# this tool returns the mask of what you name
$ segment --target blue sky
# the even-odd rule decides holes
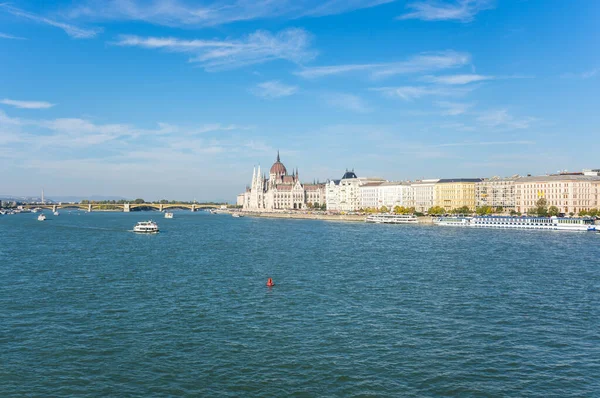
[[[442,178],[544,173],[600,166],[600,159],[594,149],[600,136],[600,54],[598,50],[600,2],[551,0],[342,0],[111,0],[51,1],[15,0],[0,2],[0,194],[32,195],[44,187],[47,195],[116,195],[131,197],[212,200],[231,200],[249,183],[254,164],[268,170],[279,150],[288,169],[298,167],[303,180],[339,178],[346,168],[354,168],[358,176],[377,176],[392,179]]]

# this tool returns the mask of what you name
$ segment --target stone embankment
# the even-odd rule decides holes
[[[335,221],[358,222],[365,222],[366,215],[331,214],[309,213],[282,213],[260,212],[242,212],[245,216],[265,218],[295,219],[309,219],[318,220]],[[432,224],[432,217],[418,217],[419,224]]]

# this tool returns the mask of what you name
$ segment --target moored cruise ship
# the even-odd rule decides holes
[[[526,229],[541,230],[556,230],[580,232],[591,231],[596,231],[593,218],[578,218],[548,217],[523,217],[501,216],[477,216],[475,217],[441,217],[433,222],[437,224],[446,226],[453,225],[480,228]]]
[[[417,224],[418,220],[416,216],[412,215],[400,214],[373,214],[366,217],[366,223],[374,223],[397,224]]]
[[[446,216],[433,219],[433,223],[437,225],[446,226],[470,226],[470,222],[471,218],[462,216]]]

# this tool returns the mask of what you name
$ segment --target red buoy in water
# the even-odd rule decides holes
[[[271,287],[275,285],[274,284],[272,280],[272,278],[268,278],[266,285],[267,287]]]

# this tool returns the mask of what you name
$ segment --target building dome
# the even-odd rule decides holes
[[[347,170],[343,176],[342,179],[354,179],[358,178],[354,172],[355,171],[349,171]]]
[[[272,166],[270,170],[270,174],[281,175],[286,175],[287,171],[284,165],[280,161],[280,157],[278,152],[276,161]]]

